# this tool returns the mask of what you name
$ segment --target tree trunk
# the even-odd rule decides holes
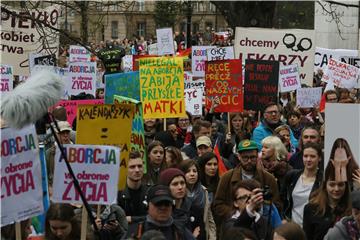
[[[81,39],[85,45],[86,44],[88,43],[88,23],[89,19],[88,18],[88,14],[89,2],[85,1],[76,1],[75,4],[78,5],[80,12],[81,17],[81,21],[80,26],[81,24],[80,35]]]

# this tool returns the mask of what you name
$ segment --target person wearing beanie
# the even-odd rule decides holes
[[[186,182],[185,175],[180,169],[174,168],[169,168],[161,172],[159,179],[159,184],[165,185],[170,188],[171,195],[175,201],[175,207],[173,210],[172,216],[176,222],[184,227],[188,228],[194,235],[196,237],[199,235],[203,221],[202,217],[198,208],[193,205],[191,201],[187,196],[186,191]]]
[[[348,240],[355,240],[360,239],[360,190],[356,190],[358,191],[354,191],[351,193],[352,211],[352,215],[343,217],[342,219],[335,224],[333,228],[330,228],[326,235],[325,234],[324,240],[337,240],[341,239]]]

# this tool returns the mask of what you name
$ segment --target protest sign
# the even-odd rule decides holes
[[[314,67],[314,71],[316,74],[319,69],[324,70],[328,63],[331,58],[335,59],[336,60],[341,60],[341,57],[357,57],[358,55],[358,50],[340,49],[330,49],[318,47],[316,47],[315,52]]]
[[[173,55],[175,54],[173,34],[172,28],[163,28],[161,29],[156,29],[157,41],[157,46],[158,52],[157,54],[161,56],[166,55],[172,54]]]
[[[117,184],[119,175],[120,157],[120,147],[111,146],[66,144],[64,146],[67,159],[71,166],[76,178],[85,197],[89,204],[109,205],[116,202],[118,189],[117,188]],[[73,183],[72,177],[69,172],[65,162],[65,158],[62,157],[59,148],[57,148],[55,158],[55,168],[52,199],[54,202],[65,203],[74,203],[83,204],[79,194],[76,190]]]
[[[322,81],[328,82],[330,81],[336,86],[343,88],[351,89],[357,86],[357,82],[360,74],[360,69],[356,67],[336,60],[331,58],[328,62],[328,64],[325,69],[323,74]]]
[[[299,88],[301,88],[301,84],[299,76],[298,68],[297,64],[294,64],[286,66],[282,65],[280,66],[279,75],[279,80],[280,92],[288,92],[293,91]]]
[[[13,70],[12,66],[1,64],[0,63],[1,79],[1,88],[0,92],[3,93],[9,92],[13,90]]]
[[[247,28],[237,27],[235,34],[235,41],[234,45],[235,49],[235,57],[243,60],[250,59],[277,61],[281,62],[284,65],[298,64],[299,68],[299,74],[301,82],[310,86],[312,86],[313,80],[314,58],[314,51],[315,47],[314,43],[315,35],[315,30],[293,29],[276,29],[254,28]]]
[[[217,97],[221,100],[219,106],[215,108],[215,112],[241,112],[243,109],[242,79],[242,65],[241,60],[235,59],[237,60],[218,60],[205,63],[205,72],[206,105],[208,109],[211,107],[211,103],[213,98]]]
[[[205,89],[205,79],[201,78],[200,79],[196,79],[189,81],[185,81],[184,83],[184,87],[185,91],[187,89],[197,88],[196,89],[200,88],[203,92]]]
[[[217,48],[214,46],[192,46],[192,55],[191,59],[192,63],[192,70],[193,76],[198,77],[204,77],[205,75],[205,62],[207,59],[207,49]]]
[[[322,92],[322,87],[318,87],[314,88],[301,88],[297,89],[296,94],[296,105],[302,108],[310,108],[314,107],[319,106],[321,98]]]
[[[233,46],[230,46],[226,47],[219,47],[207,49],[207,61],[220,60],[234,59],[234,50]]]
[[[2,49],[1,56],[3,60],[6,59],[6,64],[13,66],[14,70],[13,74],[16,75],[29,76],[29,67],[28,56],[30,52],[34,52],[52,54],[57,54],[60,34],[54,30],[50,29],[47,25],[58,29],[58,22],[60,18],[60,10],[52,6],[47,8],[30,10],[26,12],[19,10],[12,9],[7,6],[5,8],[7,11],[2,10],[1,23],[1,41]],[[39,20],[35,21],[31,20],[30,17]],[[41,32],[37,30],[41,28]],[[24,16],[20,18],[17,16]]]
[[[118,73],[105,75],[105,103],[108,104],[112,104],[114,95],[119,95],[124,96],[138,100],[140,100],[140,90],[139,73],[137,70],[136,72]]]
[[[104,71],[97,71],[96,76],[96,89],[102,88],[100,89],[105,89],[105,84],[103,82]]]
[[[275,61],[255,60],[251,60],[246,60],[245,71],[244,98],[244,109],[249,110],[262,111],[265,105],[271,102],[277,102],[278,87],[279,69],[279,62]]]
[[[140,97],[143,104],[143,110],[144,118],[169,118],[185,116],[184,91],[183,57],[158,57],[156,58],[148,58],[140,59]]]
[[[72,125],[75,118],[76,118],[78,105],[90,105],[88,104],[95,105],[100,105],[104,104],[104,99],[90,99],[86,100],[61,100],[53,107],[62,106],[66,109],[67,117],[67,121]]]
[[[109,46],[106,48],[102,49],[98,52],[98,56],[101,61],[102,61],[105,68],[105,74],[109,74],[114,73],[121,72],[121,65],[122,59],[125,55],[125,49],[122,47],[118,45],[119,46]]]
[[[334,153],[337,147],[338,148],[340,142],[341,148],[345,149],[346,158],[352,156],[351,160],[356,162],[359,167],[360,165],[360,150],[359,146],[360,140],[360,104],[326,103],[325,114],[326,118],[325,125],[325,133],[326,131],[324,142],[324,168],[326,168],[329,164],[333,164],[328,160],[333,159],[335,163],[339,160],[334,158]],[[349,179],[353,178],[352,177],[350,172]],[[355,185],[354,187],[360,187]],[[352,170],[352,168],[348,168]]]
[[[135,106],[135,112],[134,117],[132,122],[131,143],[130,147],[132,151],[133,150],[139,151],[143,160],[144,164],[144,173],[148,172],[147,171],[146,150],[145,141],[144,130],[144,126],[142,110],[142,105],[140,101],[133,99],[121,96],[114,95],[114,103],[117,104],[125,103],[126,104],[134,104]]]
[[[44,212],[43,203],[41,173],[41,166],[39,156],[39,147],[35,127],[31,125],[21,129],[1,128],[1,226],[3,226],[39,215]]]
[[[360,68],[360,57],[340,57],[341,62],[343,62],[356,67],[359,68]]]
[[[105,105],[78,105],[77,120],[76,143],[79,144],[87,144],[106,145],[119,146],[121,150],[120,173],[118,187],[121,188],[125,187],[126,182],[127,166],[130,148],[130,143],[132,124],[134,113],[134,104],[119,104],[113,105],[107,104]]]
[[[203,89],[201,88],[189,88],[185,90],[185,103],[186,111],[190,112],[192,115],[193,116],[197,116],[202,115],[202,109]]]
[[[193,74],[192,73],[188,71],[184,71],[184,81],[186,86],[186,82],[192,82],[193,80]]]
[[[70,45],[69,54],[69,62],[90,62],[91,58],[91,54],[90,53],[85,47],[74,45]]]
[[[133,71],[133,55],[126,55],[122,58],[122,63],[124,73],[125,72],[129,72]]]
[[[148,45],[148,54],[151,55],[158,55],[158,48],[157,43],[152,44]]]
[[[39,65],[46,66],[56,66],[57,61],[56,58],[56,54],[46,55],[42,53],[39,54],[39,53],[34,52],[29,54],[29,65],[30,73],[32,73],[35,66]]]
[[[69,63],[68,72],[68,81],[71,82],[71,88],[67,90],[69,90],[69,95],[77,95],[83,92],[87,94],[91,94],[95,97],[96,85],[96,63],[94,62],[71,62],[73,63]]]
[[[147,58],[156,57],[155,55],[133,55],[132,60],[133,58],[133,70],[131,71],[139,71],[139,59],[143,58]]]

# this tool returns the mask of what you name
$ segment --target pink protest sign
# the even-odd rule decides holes
[[[70,124],[71,126],[73,122],[73,121],[76,117],[77,111],[77,106],[80,105],[92,104],[96,104],[101,105],[99,104],[104,104],[104,99],[91,99],[87,100],[62,100],[57,103],[54,107],[61,106],[65,107],[67,114],[67,119]]]

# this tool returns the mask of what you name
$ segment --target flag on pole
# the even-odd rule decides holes
[[[228,171],[228,170],[225,165],[219,151],[218,142],[217,140],[216,140],[214,148],[214,150],[213,150],[215,155],[217,156],[218,160],[218,168],[219,176],[221,176]]]

